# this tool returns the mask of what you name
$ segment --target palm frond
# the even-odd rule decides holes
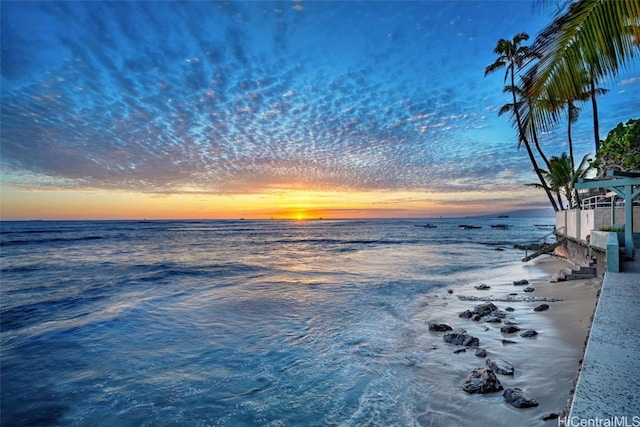
[[[640,52],[640,2],[636,0],[581,0],[574,3],[539,34],[534,43],[534,48],[541,56],[531,90],[533,94],[547,93],[550,97],[561,97],[563,92],[577,92],[581,89],[580,80],[576,75],[576,70],[582,70],[589,64],[590,72],[596,81],[603,77],[616,75],[619,69],[626,66],[629,59]]]

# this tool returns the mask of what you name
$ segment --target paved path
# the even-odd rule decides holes
[[[621,273],[606,273],[604,278],[600,295],[593,321],[581,371],[566,425],[601,425],[640,426],[640,259],[633,262],[625,262],[621,267]],[[600,420],[601,424],[588,424],[589,420]],[[612,420],[610,425],[603,420]]]

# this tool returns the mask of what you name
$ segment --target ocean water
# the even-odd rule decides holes
[[[549,218],[509,219],[441,219],[429,221],[438,228],[419,227],[428,221],[411,220],[228,221],[6,222],[1,223],[0,262],[0,301],[1,425],[6,426],[189,426],[458,425],[461,416],[453,410],[458,399],[473,399],[459,393],[460,372],[445,367],[451,353],[436,355],[437,338],[427,331],[426,321],[448,304],[446,290],[475,283],[503,271],[512,272],[523,253],[512,244],[532,242],[551,231],[535,225],[552,223]],[[482,229],[460,230],[461,223],[482,225]],[[494,223],[509,223],[509,230],[491,229]]]

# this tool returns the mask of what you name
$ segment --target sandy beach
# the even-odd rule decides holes
[[[480,348],[487,350],[487,358],[476,357],[476,347],[469,347],[465,352],[453,353],[464,347],[442,342],[442,332],[427,332],[424,344],[430,346],[430,363],[437,362],[448,368],[439,380],[440,388],[428,391],[436,398],[425,407],[424,425],[447,425],[453,412],[462,424],[472,421],[478,425],[512,425],[531,426],[556,425],[557,420],[542,421],[543,416],[550,413],[561,413],[572,392],[574,380],[577,376],[592,316],[594,312],[601,280],[596,278],[555,283],[548,282],[551,275],[571,265],[557,257],[545,257],[528,263],[516,264],[491,272],[492,276],[449,290],[438,297],[441,301],[429,301],[428,305],[441,305],[440,311],[430,310],[426,323],[446,323],[455,329],[461,328],[480,340]],[[515,375],[497,375],[504,388],[518,387],[523,390],[525,397],[538,401],[540,406],[524,409],[517,409],[504,402],[501,392],[480,395],[464,393],[462,386],[468,371],[485,366],[486,358],[507,360],[515,367]],[[500,324],[459,318],[460,313],[485,301],[491,301],[501,310],[510,310]],[[523,330],[532,329],[538,332],[537,337],[521,338],[520,333],[506,334],[499,330],[508,320]],[[532,309],[543,303],[550,305],[547,311],[537,312]],[[525,279],[530,283],[524,286],[515,286],[512,282]],[[478,290],[474,287],[482,283],[488,285],[490,289]],[[535,288],[533,292],[523,292],[526,287]],[[503,344],[505,339],[516,342],[512,344]]]

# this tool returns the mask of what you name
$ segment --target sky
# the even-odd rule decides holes
[[[0,2],[1,26],[1,211],[1,219],[355,218],[464,216],[550,206],[543,192],[523,185],[537,180],[524,149],[518,150],[514,131],[507,117],[497,117],[497,110],[510,99],[502,92],[504,72],[484,76],[484,68],[495,60],[495,42],[524,31],[534,37],[551,20],[554,11],[529,1],[295,1],[169,2]],[[634,62],[623,73],[601,84],[610,91],[599,99],[601,138],[617,124],[637,116],[640,109],[640,67]],[[585,105],[573,131],[577,155],[593,153],[591,106]],[[562,123],[544,135],[541,142],[548,156],[567,151],[566,124]]]

